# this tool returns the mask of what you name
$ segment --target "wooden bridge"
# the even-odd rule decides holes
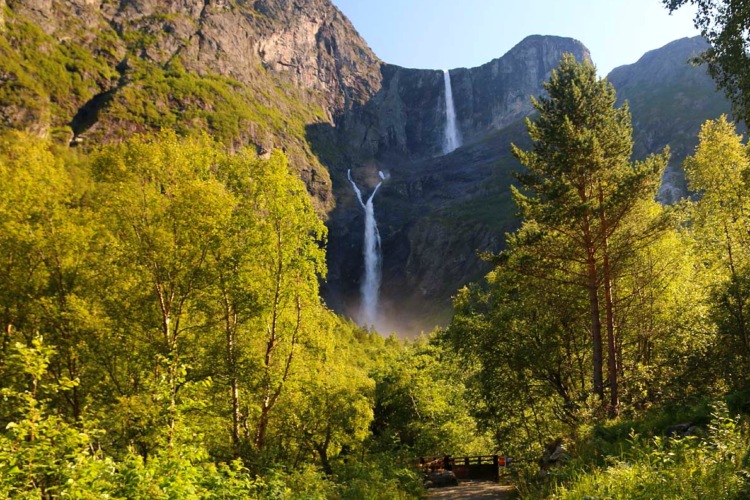
[[[498,482],[501,468],[506,468],[511,461],[508,457],[497,455],[487,455],[458,457],[446,456],[428,459],[420,459],[420,466],[425,473],[443,471],[452,471],[457,480],[490,480]]]

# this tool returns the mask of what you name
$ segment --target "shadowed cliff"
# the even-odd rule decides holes
[[[395,329],[401,333],[412,334],[445,322],[452,294],[466,282],[477,279],[489,269],[478,257],[478,252],[498,251],[505,231],[513,228],[515,210],[509,198],[510,171],[517,166],[510,153],[510,141],[525,141],[522,119],[532,112],[530,97],[542,94],[542,83],[547,80],[564,53],[572,53],[580,60],[589,60],[589,51],[577,40],[548,36],[530,36],[501,57],[479,67],[450,70],[457,123],[465,145],[448,155],[441,155],[446,116],[444,78],[441,70],[415,70],[384,64],[381,68],[382,88],[364,105],[353,107],[336,120],[337,128],[318,123],[307,128],[310,144],[331,173],[337,205],[329,220],[329,276],[324,296],[333,308],[355,315],[358,305],[358,288],[362,275],[362,244],[363,216],[345,174],[350,168],[359,185],[374,186],[379,169],[391,174],[375,198],[375,211],[383,243],[383,282],[381,293],[383,319],[379,329]]]

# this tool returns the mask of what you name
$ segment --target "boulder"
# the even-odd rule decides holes
[[[695,426],[690,422],[685,422],[669,426],[665,430],[665,437],[683,437],[689,434],[687,433],[692,427],[695,431]]]
[[[435,472],[432,472],[427,475],[427,479],[424,483],[425,488],[437,487],[456,486],[458,485],[458,481],[455,475],[452,471],[439,471]]]
[[[565,453],[565,449],[562,438],[557,438],[546,445],[542,456],[538,462],[540,468],[538,476],[539,474],[540,479],[544,479],[547,475],[548,470],[552,467],[563,461],[566,457]]]

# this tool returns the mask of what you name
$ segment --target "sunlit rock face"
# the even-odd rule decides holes
[[[0,125],[46,134],[57,133],[76,144],[93,144],[116,140],[163,125],[214,131],[220,127],[236,129],[221,139],[234,148],[252,146],[262,155],[274,148],[284,148],[294,169],[306,183],[320,214],[324,215],[335,206],[329,173],[310,149],[306,135],[306,126],[318,123],[334,124],[350,107],[363,105],[381,88],[381,63],[343,14],[329,0],[259,0],[252,2],[233,0],[119,0],[104,2],[88,0],[15,0],[8,3],[9,15],[1,8],[0,27],[9,29],[28,22],[38,27],[46,38],[39,42],[40,59],[60,47],[74,47],[88,56],[61,70],[80,73],[85,89],[55,97],[34,85],[15,91],[28,105],[18,105],[16,98],[0,104]],[[171,89],[164,81],[148,82],[149,78],[171,78],[163,73],[184,71],[191,77]],[[0,75],[12,82],[35,80],[13,72],[18,65],[0,63]],[[227,94],[242,95],[236,113],[227,112]],[[177,114],[177,120],[158,120],[170,113]],[[196,88],[210,89],[221,87],[198,94]],[[34,46],[38,41],[24,40]]]

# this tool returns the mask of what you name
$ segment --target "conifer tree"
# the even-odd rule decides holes
[[[613,292],[616,262],[620,253],[612,246],[613,238],[639,202],[653,200],[668,153],[631,165],[632,129],[627,104],[615,109],[615,89],[605,80],[597,78],[595,67],[588,62],[577,63],[572,55],[566,55],[545,86],[547,96],[532,100],[540,118],[526,121],[533,146],[528,152],[514,146],[514,154],[528,170],[517,175],[523,190],[514,189],[514,196],[526,223],[512,241],[513,245],[524,247],[537,257],[534,271],[542,280],[554,270],[557,281],[562,270],[565,282],[585,289],[588,295],[593,365],[593,392],[604,400],[604,358],[602,318],[605,326],[607,349],[607,369],[610,391],[609,411],[616,414],[618,406],[618,362],[616,325]],[[626,248],[645,242],[655,229],[653,225],[632,233]]]

